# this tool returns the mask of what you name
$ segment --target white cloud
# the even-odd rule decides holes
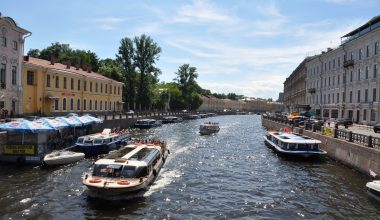
[[[128,19],[123,18],[113,17],[106,17],[102,18],[92,19],[91,21],[95,23],[96,24],[96,28],[104,30],[113,30],[117,28],[119,24],[120,24],[126,21]]]

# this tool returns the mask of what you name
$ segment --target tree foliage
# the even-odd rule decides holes
[[[174,80],[176,83],[182,94],[181,95],[183,100],[186,105],[186,108],[191,110],[196,109],[200,106],[202,102],[197,93],[197,90],[199,90],[199,87],[196,81],[197,77],[198,79],[198,74],[196,68],[191,66],[188,64],[183,64],[183,65],[179,67],[178,71],[175,74],[177,75],[175,79]]]

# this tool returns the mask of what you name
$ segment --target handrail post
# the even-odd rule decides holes
[[[353,135],[352,131],[349,131],[348,136],[349,136],[349,140],[347,141],[352,142],[353,142],[353,137],[352,133]]]
[[[334,131],[334,138],[338,138],[338,129],[335,128]]]
[[[372,140],[372,136],[368,136],[368,147],[373,148]]]

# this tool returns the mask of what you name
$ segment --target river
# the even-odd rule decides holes
[[[95,159],[86,159],[76,164],[52,168],[8,165],[0,164],[0,219],[112,219],[116,218],[141,219],[229,219],[233,218],[262,219],[380,219],[380,203],[367,195],[365,189],[365,184],[369,181],[368,177],[328,158],[324,158],[311,161],[295,161],[280,157],[263,143],[263,130],[260,117],[256,115],[238,115],[236,116],[219,116],[211,118],[187,121],[177,124],[169,124],[153,129],[133,132],[133,137],[158,138],[167,142],[170,154],[156,181],[149,190],[133,197],[106,200],[89,197],[86,189],[81,182],[81,178]],[[221,129],[216,135],[202,136],[198,135],[198,126],[205,121],[219,121]]]

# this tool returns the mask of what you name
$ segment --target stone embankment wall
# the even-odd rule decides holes
[[[380,175],[380,150],[375,149],[363,146],[353,143],[346,141],[323,135],[319,132],[314,132],[306,130],[301,130],[304,135],[314,138],[322,142],[321,148],[327,152],[328,156],[348,166],[358,170],[364,174],[369,175],[369,169]],[[286,127],[290,129],[289,125],[287,125],[277,122],[262,118],[262,125],[268,129],[272,129],[277,130],[282,129]],[[297,128],[294,129],[297,131]]]

